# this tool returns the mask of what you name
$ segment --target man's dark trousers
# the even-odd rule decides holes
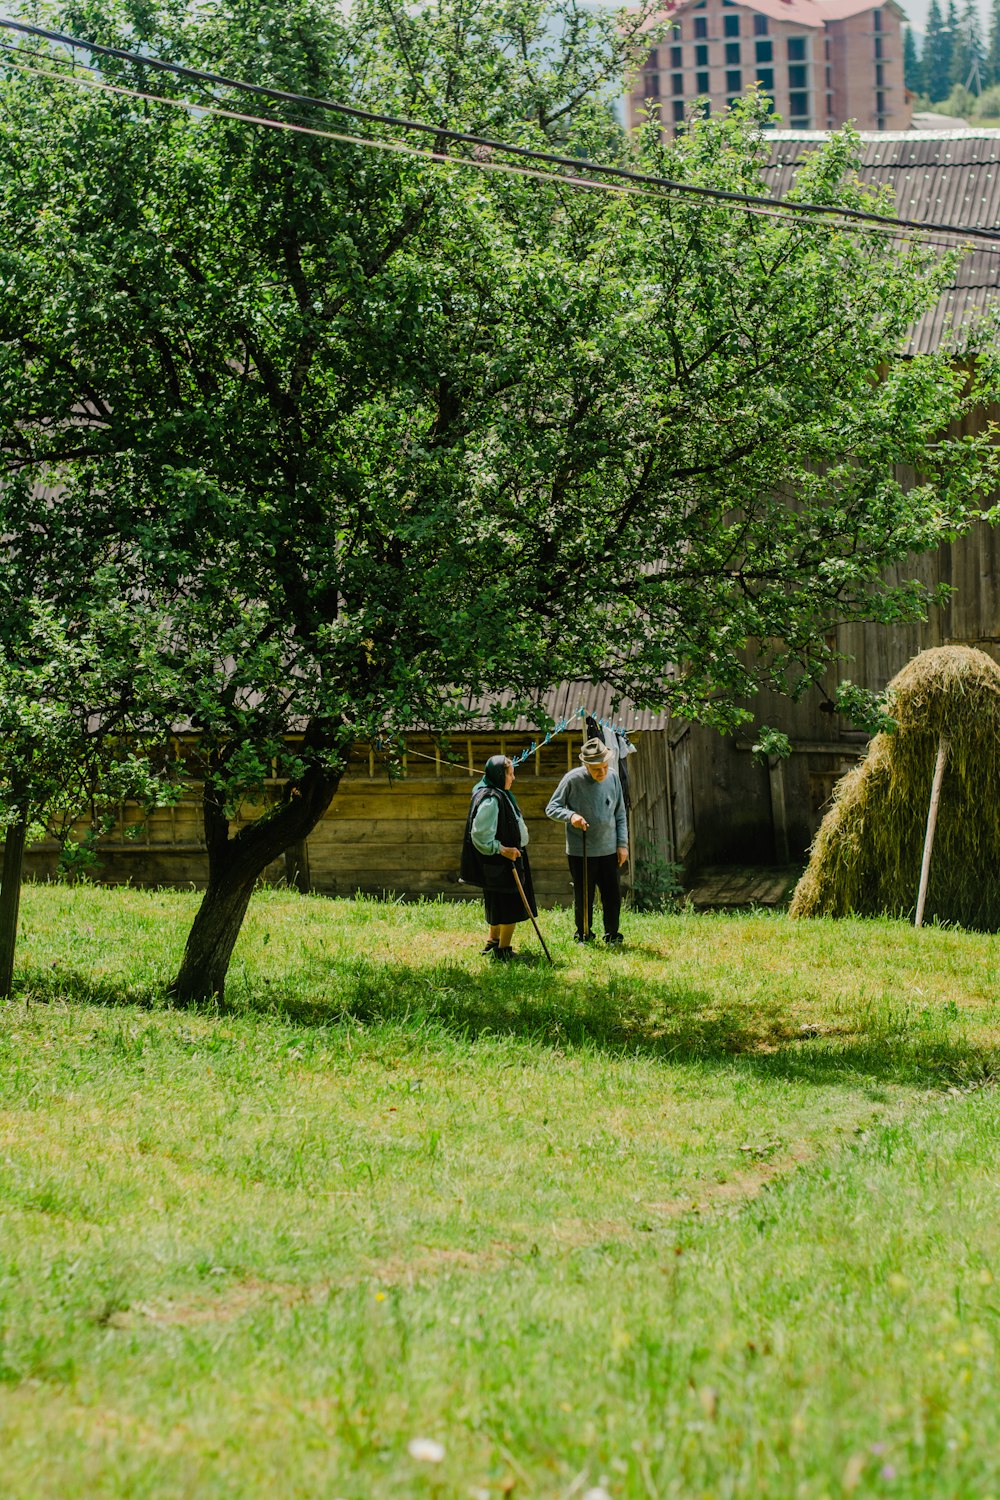
[[[619,869],[617,852],[601,857],[587,857],[588,888],[587,897],[588,932],[593,932],[593,913],[595,889],[600,891],[605,937],[617,936],[619,932],[621,897]],[[584,898],[584,860],[582,856],[567,855],[573,883],[576,929],[578,935],[583,936]]]

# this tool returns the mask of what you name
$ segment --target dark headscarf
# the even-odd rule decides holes
[[[482,778],[473,789],[473,794],[482,790],[493,789],[500,791],[512,805],[515,811],[519,816],[519,808],[513,793],[505,787],[508,757],[504,755],[494,755],[487,760]]]

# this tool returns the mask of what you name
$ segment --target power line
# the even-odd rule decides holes
[[[113,84],[99,77],[62,76],[15,61],[12,67],[48,81],[79,86],[180,109],[200,116],[207,115],[366,148],[407,155],[427,160],[435,164],[519,176],[545,183],[662,200],[662,193],[628,184],[595,181],[562,173],[554,174],[510,163],[493,162],[430,151],[403,143],[352,135],[192,102],[186,99],[164,96]],[[898,232],[878,224],[870,225],[838,220],[823,224],[832,230],[860,234],[873,234],[897,240],[908,238],[932,248],[953,250],[957,247],[945,241],[912,231]],[[787,223],[794,221],[779,199],[774,208],[761,208],[752,203],[739,204],[747,214]],[[987,248],[981,246],[977,253],[1000,255],[1000,243]],[[0,53],[24,50],[8,48],[0,42]],[[963,230],[947,231],[962,236]],[[45,54],[33,53],[29,55],[45,58]]]
[[[141,67],[148,67],[213,86],[234,89],[284,102],[331,111],[358,120],[431,135],[551,165],[571,168],[575,174],[587,172],[673,192],[806,215],[825,216],[883,225],[896,230],[906,229],[950,234],[1000,243],[1000,231],[878,214],[865,210],[773,198],[683,182],[583,158],[568,157],[438,125],[365,110],[318,96],[305,95],[236,79],[25,23],[0,16],[0,28],[35,36],[72,48],[79,47],[95,55],[111,57]]]
[[[207,115],[358,146],[414,156],[438,163],[495,172],[506,172],[545,182],[659,199],[660,194],[625,184],[598,182],[563,174],[548,173],[508,163],[483,161],[424,150],[399,142],[392,142],[305,126],[264,116],[256,116],[182,99],[159,95],[114,84],[97,77],[62,76],[16,61],[11,65],[19,70],[53,82],[89,88],[181,109],[200,116]],[[0,53],[12,51],[0,43]]]
[[[160,95],[111,83],[99,76],[57,75],[16,60],[9,66],[47,81],[93,89],[146,102],[162,104],[201,116],[206,115],[361,147],[417,157],[441,165],[520,176],[545,183],[662,200],[662,192],[625,183],[597,181],[568,174],[545,172],[511,163],[489,161],[427,150],[404,143],[357,136],[197,103],[187,99]],[[912,239],[931,248],[954,250],[955,245],[914,230],[899,231],[877,224],[860,223],[838,219],[823,223],[832,230],[875,235],[895,239]],[[775,205],[765,209],[750,200],[737,203],[747,214],[789,223],[795,220],[782,200],[764,200]],[[28,55],[62,66],[70,66],[43,53],[31,52],[0,43],[0,54]],[[988,248],[981,246],[978,253],[1000,255],[1000,242]],[[964,237],[967,231],[956,229],[943,232]]]

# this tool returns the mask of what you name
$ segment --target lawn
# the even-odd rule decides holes
[[[542,915],[558,967],[490,965],[477,956],[481,928],[475,907],[334,901],[266,891],[253,901],[223,1008],[173,1011],[163,997],[198,896],[39,885],[25,890],[17,1000],[0,1011],[0,1481],[2,1500],[440,1497],[681,1497],[1000,1496],[1000,1419],[996,1399],[1000,1305],[998,948],[995,938],[887,922],[793,923],[781,915],[629,917],[626,952],[576,949],[566,913]]]

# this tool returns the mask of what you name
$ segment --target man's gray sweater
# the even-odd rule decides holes
[[[546,808],[546,816],[566,824],[566,846],[568,855],[581,856],[584,850],[582,831],[571,826],[570,820],[574,814],[580,814],[588,823],[586,848],[588,857],[596,858],[615,853],[617,848],[627,846],[628,839],[626,814],[621,784],[617,774],[611,770],[602,782],[596,781],[582,764],[562,777]]]

